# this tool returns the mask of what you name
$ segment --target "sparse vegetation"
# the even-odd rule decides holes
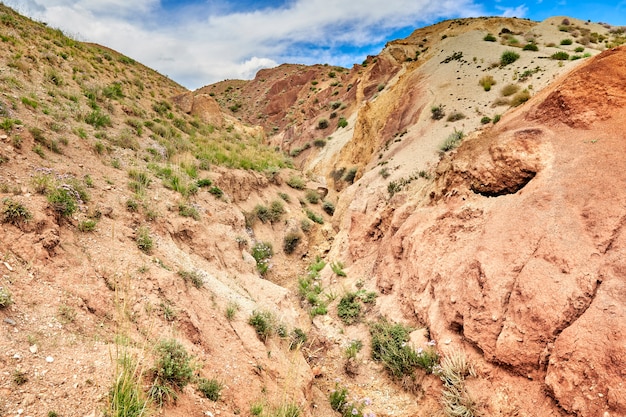
[[[200,378],[198,382],[198,390],[202,393],[204,397],[212,401],[218,401],[221,395],[221,391],[224,386],[221,382],[216,379],[212,379]]]
[[[283,243],[283,250],[285,254],[292,254],[295,250],[302,239],[302,235],[297,231],[290,231],[284,236]]]
[[[497,40],[497,39],[493,34],[489,33],[482,39],[485,41],[492,42],[496,42]]]
[[[516,107],[522,104],[530,99],[530,92],[526,89],[524,90],[519,92],[513,96],[510,103],[512,107]]]
[[[460,143],[464,137],[464,133],[461,131],[455,130],[455,131],[448,136],[448,137],[440,147],[441,152],[446,152],[456,148]]]
[[[146,226],[140,226],[137,230],[135,239],[138,248],[145,253],[150,253],[154,245],[154,242],[151,236],[149,228]]]
[[[445,116],[444,105],[440,104],[439,105],[431,107],[431,118],[434,120],[439,120],[443,118]]]
[[[150,396],[157,404],[161,405],[169,400],[175,400],[177,397],[177,392],[183,389],[192,380],[193,376],[192,358],[187,352],[183,345],[173,339],[161,341],[156,348],[156,358],[154,366],[152,370],[153,383],[149,391]]]
[[[519,91],[520,87],[516,84],[508,84],[501,89],[501,95],[506,97],[514,94]]]
[[[519,54],[514,51],[509,50],[504,52],[503,52],[500,59],[500,66],[504,67],[505,66],[510,64],[516,61],[520,57]]]
[[[305,188],[305,181],[300,177],[295,175],[291,175],[287,181],[287,185],[288,185],[292,188],[296,189],[301,190]]]
[[[3,287],[0,287],[0,309],[6,308],[12,304],[12,295],[9,291],[9,290]]]
[[[252,248],[251,254],[256,262],[257,269],[261,275],[265,275],[269,271],[270,267],[270,260],[274,253],[271,243],[267,242],[257,242]]]
[[[550,56],[551,59],[556,60],[568,60],[569,58],[569,54],[566,52],[562,51],[558,51]]]
[[[3,202],[2,215],[2,223],[9,223],[14,225],[20,227],[31,219],[32,215],[28,208],[21,203],[13,200],[9,198],[5,198],[1,201]]]
[[[479,85],[483,86],[484,91],[490,91],[492,86],[496,84],[496,82],[492,75],[487,75],[482,77],[479,81]]]
[[[254,311],[250,317],[248,322],[256,331],[257,335],[261,341],[266,342],[269,337],[274,333],[275,327],[275,319],[272,313],[265,311]]]

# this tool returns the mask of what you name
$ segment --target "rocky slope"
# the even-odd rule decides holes
[[[190,92],[127,57],[97,45],[86,45],[0,6],[2,138],[0,176],[2,199],[0,309],[2,320],[0,392],[0,415],[202,415],[325,416],[341,414],[329,397],[346,390],[344,414],[391,416],[463,415],[621,415],[626,413],[624,314],[625,137],[622,133],[626,54],[622,29],[559,17],[540,22],[498,18],[458,19],[419,29],[353,68],[289,65],[261,71],[252,81],[229,80]],[[434,368],[409,367],[402,377],[384,370],[371,341],[381,317],[412,326],[408,348],[441,355]],[[193,357],[192,375],[180,385],[170,385],[158,360],[163,340],[178,343]],[[135,381],[139,399],[158,391],[145,411],[116,411],[119,376]],[[222,384],[218,398],[203,394],[202,383],[212,379]],[[516,52],[515,62],[501,63],[504,52]],[[441,147],[451,135],[459,141]],[[261,253],[271,244],[273,256]]]

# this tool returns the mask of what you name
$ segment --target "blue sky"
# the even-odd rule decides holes
[[[621,26],[626,24],[626,0],[616,1],[601,0],[587,3],[570,0],[551,1],[545,0],[487,0],[260,0],[4,0],[5,4],[30,17],[48,24],[79,40],[98,43],[112,48],[159,71],[188,88],[193,89],[228,78],[251,79],[259,69],[287,62],[308,64],[323,63],[348,67],[361,62],[369,54],[377,54],[387,41],[408,36],[413,30],[445,19],[478,16],[513,16],[539,20],[554,16],[566,16]]]

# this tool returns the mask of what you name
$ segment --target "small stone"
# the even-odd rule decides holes
[[[21,359],[21,355],[19,353],[15,353],[13,356],[14,359]]]
[[[444,342],[444,344],[449,345],[451,343],[451,339],[446,339]]]
[[[10,271],[11,271],[12,273],[13,269],[9,263],[7,262],[3,262],[4,266]]]
[[[38,346],[35,344],[31,346],[30,345],[29,349],[32,354],[36,354],[38,351]]]
[[[50,356],[49,356],[45,358],[46,362],[51,363],[54,361],[54,358]]]
[[[4,318],[4,322],[10,325],[15,326],[16,324],[16,323],[13,319],[9,318]]]

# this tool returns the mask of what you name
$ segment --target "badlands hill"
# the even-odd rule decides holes
[[[352,68],[288,65],[260,71],[253,81],[228,80],[191,92],[146,67],[103,46],[81,43],[0,5],[0,191],[2,199],[0,305],[0,415],[51,416],[138,416],[142,415],[379,416],[617,416],[626,414],[626,325],[625,306],[626,140],[623,129],[626,100],[626,52],[623,28],[559,17],[540,22],[500,18],[461,19],[420,29]]]

